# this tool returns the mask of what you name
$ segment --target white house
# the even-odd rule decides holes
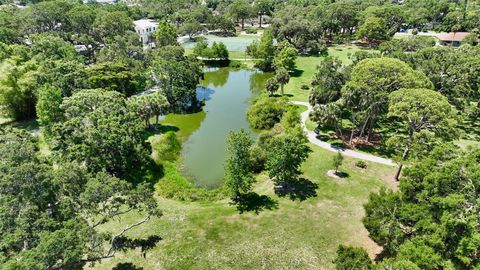
[[[152,42],[152,38],[151,37],[153,33],[157,28],[159,23],[153,20],[147,19],[140,19],[142,20],[138,20],[134,21],[135,30],[139,36],[140,37],[140,41],[145,45],[146,45]]]

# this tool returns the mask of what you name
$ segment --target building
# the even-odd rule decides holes
[[[153,20],[147,19],[140,19],[142,20],[138,20],[134,21],[135,30],[138,35],[139,35],[140,39],[141,42],[145,45],[152,43],[152,35],[155,31],[157,28],[159,23]]]
[[[440,45],[447,46],[452,46],[457,47],[461,45],[461,43],[469,33],[467,32],[451,32],[447,33],[443,32],[439,34],[438,34],[437,38],[439,39]]]

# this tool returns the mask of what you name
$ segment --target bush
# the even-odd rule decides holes
[[[219,43],[215,42],[213,42],[212,46],[208,48],[208,42],[206,41],[200,41],[200,42],[196,44],[193,50],[193,53],[198,56],[200,56],[206,58],[212,58],[219,59],[228,60],[229,56],[229,53],[227,48],[224,43],[220,42]]]
[[[170,131],[164,134],[158,135],[151,138],[150,141],[153,151],[152,156],[154,160],[157,164],[161,164],[165,161],[174,161],[178,158],[181,148],[181,144],[177,137],[176,132]]]
[[[202,36],[198,36],[194,37],[194,42],[200,42],[208,40],[205,38],[207,37]]]
[[[340,245],[337,250],[337,256],[334,261],[337,270],[341,270],[362,269],[366,270],[374,268],[367,252],[363,248],[351,247]]]
[[[245,32],[248,34],[256,34],[257,32],[257,30],[255,28],[249,27],[245,29]]]
[[[245,64],[240,61],[236,60],[233,60],[229,62],[229,66],[230,68],[239,69],[246,68]]]
[[[279,123],[287,106],[287,100],[284,98],[270,98],[267,96],[261,96],[255,100],[252,106],[248,109],[247,114],[247,118],[251,126],[255,129],[269,129],[273,127],[276,123]]]
[[[156,190],[160,196],[167,198],[179,200],[184,201],[213,201],[225,198],[227,195],[226,189],[223,186],[215,189],[210,190],[208,189],[197,187],[190,181],[180,175],[176,167],[175,163],[166,161],[163,165],[164,172],[164,176],[156,185]]]
[[[355,166],[363,169],[367,168],[367,163],[365,161],[361,160],[360,160],[356,162],[355,165]]]
[[[252,170],[254,173],[258,173],[262,172],[265,168],[266,158],[267,158],[266,151],[258,145],[253,145],[250,149],[250,159]]]
[[[297,107],[293,106],[288,106],[287,110],[286,111],[282,116],[280,123],[286,130],[292,129],[300,126],[300,121],[301,121],[300,117],[300,113]]]

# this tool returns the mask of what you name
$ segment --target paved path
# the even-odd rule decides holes
[[[292,101],[292,103],[298,105],[302,105],[308,107],[307,111],[303,112],[301,115],[301,122],[303,129],[307,136],[309,141],[314,144],[320,147],[332,152],[336,152],[341,151],[342,155],[351,157],[367,161],[383,164],[391,166],[397,166],[397,164],[391,160],[384,158],[365,153],[346,149],[339,148],[332,145],[317,138],[317,135],[312,131],[308,130],[306,126],[306,122],[309,116],[309,114],[312,110],[312,106],[308,102]]]

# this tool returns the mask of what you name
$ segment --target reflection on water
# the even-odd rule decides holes
[[[205,77],[197,91],[197,95],[200,99],[205,100],[205,105],[203,109],[206,115],[199,128],[194,131],[183,145],[182,152],[182,156],[183,164],[182,173],[191,178],[200,186],[213,187],[220,185],[223,180],[224,171],[223,166],[226,155],[225,149],[227,136],[230,131],[244,129],[253,133],[250,128],[246,116],[246,111],[249,105],[249,100],[253,95],[258,94],[263,89],[264,81],[271,75],[262,73],[258,71],[240,70],[233,70],[226,68],[221,68],[217,69],[210,69],[205,73]]]

